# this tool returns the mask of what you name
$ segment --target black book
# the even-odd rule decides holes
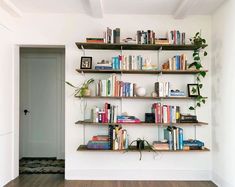
[[[114,130],[112,125],[109,125],[108,132],[109,140],[110,150],[114,149],[113,148],[113,130]]]

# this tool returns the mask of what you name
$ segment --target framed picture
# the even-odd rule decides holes
[[[81,57],[80,69],[92,69],[92,57],[83,57],[85,56]]]
[[[188,96],[191,97],[196,97],[200,95],[199,85],[197,84],[190,84],[186,85],[188,86]]]

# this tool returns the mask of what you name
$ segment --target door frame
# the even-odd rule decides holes
[[[34,45],[18,44],[13,47],[13,77],[12,81],[13,89],[13,99],[12,97],[13,103],[13,110],[14,108],[13,115],[14,117],[12,127],[13,125],[13,130],[14,134],[13,139],[13,147],[12,172],[12,177],[13,179],[19,176],[19,135],[20,115],[20,48],[24,47],[31,48],[49,48],[60,49],[64,49],[65,53],[64,54],[64,77],[66,77],[65,71],[66,67],[66,49],[65,45]],[[63,120],[65,124],[65,96],[63,92],[63,98],[64,98],[62,107],[64,112],[64,118]],[[64,138],[65,136],[65,131],[64,133]],[[64,87],[64,91],[65,93],[65,88]]]

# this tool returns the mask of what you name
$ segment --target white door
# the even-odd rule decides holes
[[[64,158],[64,49],[37,49],[21,48],[20,51],[20,121],[20,157],[51,157]]]

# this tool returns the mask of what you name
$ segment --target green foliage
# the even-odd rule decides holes
[[[75,88],[74,96],[77,97],[83,97],[85,95],[86,91],[89,87],[90,84],[94,82],[94,79],[92,78],[90,79],[89,79],[82,84],[82,85],[77,87],[72,84],[71,83],[66,81],[66,85],[67,84],[72,87]]]
[[[199,89],[200,91],[203,87],[203,85],[201,82],[201,78],[205,78],[207,72],[203,71],[203,67],[201,63],[201,55],[205,56],[204,57],[208,55],[207,51],[203,50],[205,49],[207,45],[206,44],[206,40],[201,37],[201,33],[199,32],[197,32],[194,37],[190,38],[191,43],[196,46],[196,47],[193,53],[193,61],[190,65],[189,63],[189,68],[194,68],[197,70],[199,70],[199,72],[197,75],[196,80],[199,85]],[[204,105],[206,101],[206,97],[200,96],[199,95],[196,99],[196,104],[195,106],[191,106],[190,105],[189,110],[194,110],[198,107],[201,107],[203,103]],[[196,90],[195,89],[195,93],[194,90],[192,90],[195,94]]]

